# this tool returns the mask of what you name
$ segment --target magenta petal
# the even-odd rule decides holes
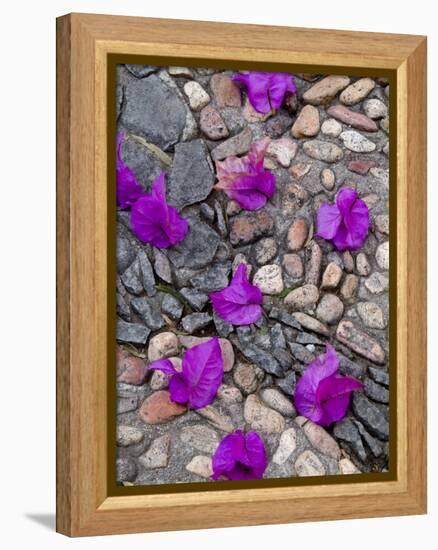
[[[353,378],[337,376],[339,365],[339,359],[335,350],[331,345],[327,344],[326,353],[319,356],[306,368],[297,384],[294,398],[296,406],[300,414],[321,425],[328,425],[339,420],[344,416],[348,406],[350,393],[362,387],[362,383]]]
[[[320,206],[317,215],[317,235],[330,241],[335,236],[339,228],[339,226],[342,220],[341,213],[336,205],[330,205],[325,203]]]
[[[188,222],[179,213],[175,208],[168,205],[166,201],[164,181],[165,174],[161,173],[152,184],[152,189],[150,194],[145,194],[139,198],[131,208],[131,224],[134,234],[142,241],[153,245],[159,248],[168,248],[176,244],[184,239],[188,231]]]
[[[247,156],[242,158],[238,158],[233,156],[221,161],[216,161],[216,167],[218,182],[215,186],[216,189],[223,190],[229,197],[237,202],[243,208],[250,210],[255,210],[264,206],[269,198],[271,198],[275,192],[276,186],[275,175],[271,172],[263,169],[264,156],[270,142],[269,138],[264,138],[253,143]]]
[[[175,374],[177,372],[174,367],[172,363],[169,359],[161,359],[155,361],[151,363],[148,367],[149,370],[158,370],[164,373],[164,374],[171,375]]]
[[[212,459],[212,464],[213,472],[212,479],[217,479],[222,476],[232,480],[242,480],[261,479],[266,468],[267,464],[266,453],[264,443],[260,436],[255,432],[250,432],[245,436],[242,431],[238,430],[231,434],[227,435],[220,443]]]
[[[190,398],[190,390],[189,385],[186,380],[184,376],[180,373],[175,373],[172,377],[169,382],[169,391],[171,400],[177,403],[184,404],[188,402]]]
[[[124,138],[124,132],[117,132],[116,167],[116,197],[117,205],[122,209],[126,209],[132,206],[132,205],[144,192],[142,187],[138,182],[134,173],[124,162],[121,157],[121,148]]]
[[[269,113],[272,109],[276,109],[280,108],[287,93],[296,93],[296,87],[293,76],[287,73],[253,72],[246,74],[234,75],[233,80],[242,84],[247,88],[248,99],[255,110],[261,113]]]
[[[222,354],[218,338],[214,337],[206,342],[193,347],[186,351],[182,363],[182,375],[186,382],[190,390],[188,401],[188,407],[194,409],[203,408],[212,402],[222,381],[223,375],[223,363]]]
[[[221,318],[235,325],[248,325],[256,322],[262,317],[262,310],[261,305],[263,297],[260,289],[250,283],[247,278],[245,264],[241,264],[238,268],[229,286],[222,290],[210,294],[210,298],[212,302],[213,308]]]
[[[367,237],[369,229],[369,211],[365,202],[358,198],[357,192],[350,188],[344,188],[338,193],[335,205],[322,204],[319,209],[317,215],[317,235],[333,242],[336,248],[341,251],[348,250],[355,251],[362,247]]]
[[[357,380],[351,377],[342,377],[333,375],[323,380],[322,380],[317,389],[316,397],[324,413],[319,423],[322,425],[329,425],[334,422],[338,421],[343,418],[349,405],[350,393],[354,391],[362,389],[363,384]]]

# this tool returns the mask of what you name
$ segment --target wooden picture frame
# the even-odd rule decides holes
[[[367,33],[79,14],[70,14],[57,19],[57,531],[70,536],[77,536],[280,523],[426,513],[426,38],[421,36]],[[113,495],[108,489],[108,397],[112,342],[111,337],[108,268],[113,260],[108,238],[113,216],[107,174],[111,161],[107,151],[108,59],[121,54],[201,63],[234,66],[294,65],[327,73],[363,75],[368,70],[390,78],[393,105],[392,167],[396,176],[395,195],[396,215],[390,220],[396,248],[391,255],[391,274],[396,300],[391,316],[396,317],[394,380],[396,389],[392,403],[397,413],[392,427],[397,436],[392,475],[382,478],[369,478],[364,482],[329,482],[326,477],[318,483],[297,486],[237,488],[209,491],[177,491],[169,493]]]

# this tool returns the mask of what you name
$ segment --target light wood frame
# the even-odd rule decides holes
[[[426,38],[421,36],[367,33],[76,14],[70,14],[57,19],[57,432],[57,531],[72,536],[249,525],[426,513]],[[207,67],[212,60],[275,62],[326,67],[391,70],[397,82],[396,160],[397,174],[396,260],[397,274],[397,360],[396,371],[397,401],[397,459],[395,480],[383,482],[324,484],[309,486],[239,489],[222,491],[120,496],[108,496],[107,485],[107,307],[107,230],[108,216],[106,111],[107,85],[106,61],[108,54],[135,54],[181,58],[201,58]]]

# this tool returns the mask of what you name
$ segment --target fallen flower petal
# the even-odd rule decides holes
[[[119,131],[117,135],[116,164],[116,197],[117,205],[122,209],[126,209],[132,206],[137,199],[144,193],[142,186],[138,183],[134,173],[124,162],[121,157],[121,148],[124,138],[124,133]]]
[[[268,199],[272,197],[276,190],[275,176],[273,173],[263,168],[263,163],[265,154],[270,142],[270,138],[264,138],[253,143],[247,156],[242,158],[233,156],[229,157],[223,161],[216,161],[216,169],[218,182],[215,186],[216,189],[222,190],[226,193],[228,197],[234,200],[243,208],[249,210],[255,210],[264,206]]]
[[[220,443],[213,456],[212,461],[213,474],[212,479],[216,480],[222,477],[232,480],[249,480],[262,478],[267,466],[267,458],[264,443],[261,437],[255,432],[249,432],[245,435],[240,429],[226,436]]]
[[[354,251],[362,247],[367,237],[369,229],[369,211],[365,202],[358,198],[357,192],[350,188],[345,188],[338,192],[336,199],[336,204],[330,205],[326,203],[322,204],[319,209],[317,215],[317,229],[316,236],[332,241],[336,248],[341,251],[349,250]]]
[[[208,341],[188,349],[185,353],[182,360],[182,372],[177,372],[170,361],[166,359],[158,360],[150,364],[148,368],[152,370],[158,370],[170,376],[169,389],[171,400],[175,402],[187,404],[187,408],[196,409],[205,407],[214,400],[223,377],[223,360],[218,338],[214,337]]]
[[[259,288],[251,284],[248,280],[246,272],[246,265],[242,263],[238,268],[228,287],[220,291],[210,293],[210,298],[212,302],[213,308],[220,317],[226,321],[235,325],[248,325],[256,322],[262,317],[262,310],[261,306],[263,297]]]
[[[131,224],[134,234],[142,241],[150,244],[159,248],[168,248],[176,244],[184,239],[188,231],[188,222],[179,213],[176,208],[169,205],[166,201],[164,180],[166,175],[163,171],[155,180],[152,185],[152,189],[151,193],[142,195],[131,207]]]
[[[300,414],[320,425],[327,426],[343,418],[348,407],[351,392],[362,388],[363,384],[354,378],[341,376],[337,374],[339,366],[339,359],[335,350],[331,345],[327,344],[325,353],[319,356],[306,368],[297,384],[294,399],[296,407]]]
[[[233,76],[233,80],[247,87],[248,99],[255,110],[261,113],[269,113],[271,110],[280,108],[286,95],[296,93],[296,87],[293,75],[288,73],[266,72],[251,72],[243,74],[238,74]]]

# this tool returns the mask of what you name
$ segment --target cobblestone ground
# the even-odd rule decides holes
[[[385,471],[388,460],[388,265],[389,259],[388,186],[388,85],[384,79],[296,74],[297,91],[276,114],[262,115],[254,111],[241,91],[230,81],[233,71],[128,65],[118,67],[117,90],[118,127],[127,133],[121,155],[147,191],[155,177],[165,169],[168,200],[189,220],[190,230],[184,242],[168,250],[157,250],[138,241],[129,228],[129,212],[118,211],[117,236],[117,472],[118,482],[137,485],[208,480],[211,473],[211,456],[221,438],[235,429],[256,429],[265,441],[270,462],[264,478]],[[168,356],[177,365],[185,348],[210,335],[220,335],[226,371],[222,385],[213,403],[202,410],[188,411],[169,400],[166,376],[145,371],[149,361]],[[364,390],[353,394],[347,416],[327,430],[298,415],[293,404],[294,387],[306,365],[323,350],[329,341],[341,356],[341,372],[362,379]],[[277,192],[264,208],[255,212],[241,211],[238,205],[213,188],[215,180],[214,161],[246,153],[253,141],[265,136],[272,139],[264,165],[276,174]],[[356,188],[370,209],[372,224],[366,243],[359,253],[339,253],[327,242],[313,236],[315,214],[322,201],[332,202],[338,190],[345,185]],[[255,325],[235,329],[213,314],[207,293],[227,287],[234,267],[243,261],[250,266],[252,281],[263,290],[265,316]]]

